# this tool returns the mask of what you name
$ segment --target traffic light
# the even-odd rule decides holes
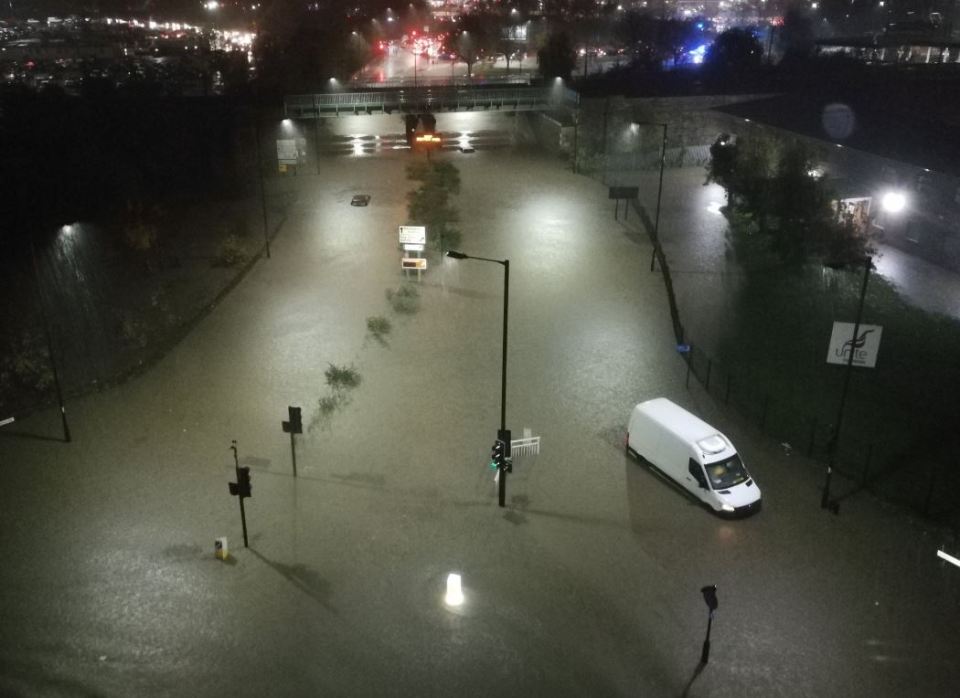
[[[301,409],[300,407],[288,406],[289,420],[282,422],[282,428],[285,433],[300,434],[302,433],[302,422]]]
[[[503,430],[498,430],[497,435],[498,443],[502,443],[502,460],[501,467],[508,473],[512,473],[511,444],[511,432],[508,428]]]
[[[245,466],[237,469],[238,475],[237,489],[240,497],[252,497],[252,488],[250,472],[250,468]]]
[[[503,466],[505,457],[504,452],[504,444],[502,441],[498,440],[493,443],[491,454],[491,459],[490,468],[502,468]]]

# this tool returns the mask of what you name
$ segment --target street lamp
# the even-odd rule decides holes
[[[835,463],[840,431],[856,347],[870,272],[873,267],[872,258],[868,255],[862,261],[864,272],[859,301],[849,353],[847,360],[837,415],[828,447],[828,460],[826,471],[825,482],[821,500],[821,508],[830,510],[836,515],[839,511],[839,503],[830,499],[830,488],[833,468]],[[839,268],[845,266],[844,262],[832,266]]]
[[[884,211],[891,213],[899,213],[906,207],[906,198],[904,194],[898,191],[888,191],[883,196],[881,200],[881,205]]]
[[[49,325],[46,314],[44,297],[33,237],[32,229],[30,229],[28,236],[37,292],[38,296],[40,313],[56,395],[58,401],[64,437],[64,441],[69,443],[72,439],[66,416],[65,406],[57,367]],[[71,226],[65,226],[65,230],[69,235],[72,231]]]
[[[504,269],[504,291],[503,314],[502,349],[501,392],[500,429],[498,435],[498,440],[502,437],[504,441],[505,455],[509,458],[510,436],[505,424],[505,407],[507,376],[507,352],[509,293],[509,259],[502,260],[468,255],[458,251],[448,250],[446,256],[455,259],[470,259],[490,262],[502,265]],[[506,471],[501,468],[498,485],[499,507],[505,507],[505,491]]]
[[[668,124],[656,122],[633,122],[638,128],[643,125],[654,126],[658,126],[662,128],[662,140],[659,170],[659,178],[654,230],[653,236],[654,240],[654,248],[652,254],[650,266],[650,272],[654,271],[656,255],[660,249],[659,240],[659,225],[664,171]]]
[[[268,222],[268,216],[265,201],[265,190],[261,150],[261,143],[259,121],[258,115],[255,112],[253,116],[255,131],[257,167],[263,224],[263,229],[266,255],[268,259],[271,257],[269,241]]]

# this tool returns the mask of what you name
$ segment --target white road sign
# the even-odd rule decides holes
[[[425,244],[404,244],[403,247],[404,251],[408,251],[421,252],[425,249]]]
[[[415,244],[424,245],[426,241],[426,228],[423,226],[399,226],[399,244]]]
[[[427,270],[427,258],[402,258],[401,263],[402,269]]]
[[[834,322],[827,358],[827,363],[846,365],[849,360],[851,350],[853,354],[852,366],[875,367],[882,333],[882,326],[861,324],[858,328],[856,338],[854,338],[854,323]]]
[[[295,139],[279,139],[276,141],[278,164],[294,165],[298,164],[298,153],[297,144]]]

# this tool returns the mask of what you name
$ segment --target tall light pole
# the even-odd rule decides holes
[[[40,314],[51,368],[54,385],[59,407],[64,437],[64,441],[69,443],[72,439],[66,416],[65,406],[55,357],[51,335],[45,309],[45,302],[42,287],[42,283],[34,243],[32,229],[28,234],[33,268],[39,301]]]
[[[825,482],[821,500],[821,508],[828,509],[836,514],[839,510],[839,503],[830,500],[830,488],[833,468],[835,464],[840,432],[852,369],[856,345],[859,333],[870,271],[873,267],[872,258],[868,256],[863,259],[864,272],[855,323],[844,375],[844,379],[834,428],[829,443]]]
[[[256,150],[258,173],[258,178],[261,203],[266,255],[268,259],[271,257],[269,241],[268,226],[268,219],[265,201],[265,191],[263,179],[263,172],[261,158],[261,148],[259,122],[258,117],[255,112],[254,119],[256,146]]]
[[[510,432],[506,429],[505,418],[505,408],[507,377],[507,358],[509,291],[509,272],[510,264],[509,259],[502,260],[468,255],[459,251],[449,250],[447,256],[456,259],[471,259],[499,264],[504,267],[504,289],[503,312],[501,385],[500,429],[498,433],[498,440],[504,440],[505,457],[510,458]],[[505,468],[500,468],[498,490],[500,507],[505,507],[505,494],[506,472]]]
[[[667,134],[668,124],[655,122],[634,122],[638,127],[644,125],[657,126],[662,128],[662,139],[659,170],[659,178],[654,230],[654,247],[651,258],[650,271],[654,271],[655,267],[656,254],[659,249],[659,225],[663,184],[663,180],[665,161],[665,154],[667,139]]]

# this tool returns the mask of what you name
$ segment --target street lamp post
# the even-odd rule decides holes
[[[255,114],[254,119],[256,146],[255,145],[257,160],[258,178],[262,213],[266,255],[268,259],[271,257],[269,241],[268,226],[268,216],[265,201],[265,190],[263,178],[263,173],[261,157],[261,146],[259,122],[257,115]]]
[[[660,218],[664,168],[665,162],[665,153],[667,138],[667,123],[661,124],[663,131],[659,175],[658,191],[654,231],[654,249],[651,261],[651,266],[650,270],[654,271],[654,262],[657,251],[660,249],[659,234],[659,222]]]
[[[54,352],[51,334],[46,314],[44,296],[42,290],[42,285],[32,232],[31,230],[28,237],[37,290],[41,320],[51,368],[54,385],[59,407],[64,437],[64,441],[69,443],[72,439],[71,434],[67,420],[61,385]]]
[[[821,508],[828,509],[835,513],[839,513],[839,503],[830,499],[830,488],[833,468],[835,463],[840,431],[854,358],[855,347],[859,332],[867,287],[870,272],[873,267],[871,256],[866,256],[863,261],[864,271],[855,323],[844,375],[844,380],[835,423],[829,444],[829,453],[824,486],[821,501]]]
[[[664,171],[668,123],[646,122],[635,122],[638,126],[647,125],[658,126],[662,128],[662,137],[661,152],[659,168],[659,175],[657,201],[655,216],[654,235],[654,247],[651,258],[650,271],[654,271],[655,265],[656,255],[659,249],[659,222],[660,218]]]
[[[505,436],[505,457],[510,458],[510,446],[509,433],[506,428],[505,417],[505,409],[507,378],[508,317],[509,303],[509,274],[510,264],[509,259],[502,260],[468,255],[454,250],[448,250],[447,256],[456,259],[471,259],[490,262],[502,265],[504,269],[504,290],[503,313],[502,348],[500,420],[500,429],[497,437]],[[500,467],[498,487],[499,507],[505,507],[506,470]]]

